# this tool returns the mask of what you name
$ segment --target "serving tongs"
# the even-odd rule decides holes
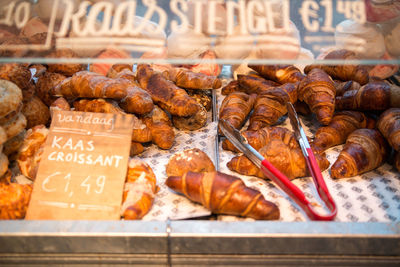
[[[311,220],[319,220],[328,221],[333,220],[337,212],[336,205],[327,188],[318,165],[297,116],[292,105],[290,119],[293,120],[294,118],[297,125],[295,131],[300,130],[296,135],[306,159],[308,167],[311,173],[319,195],[330,211],[330,213],[326,215],[319,215],[314,209],[315,203],[310,202],[305,196],[303,192],[295,185],[282,173],[247,142],[246,138],[226,120],[222,119],[219,122],[220,129],[227,138],[257,166],[261,169],[263,173],[296,202]]]

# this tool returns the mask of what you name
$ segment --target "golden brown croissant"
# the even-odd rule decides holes
[[[169,80],[173,82],[179,87],[187,89],[217,89],[221,87],[222,83],[219,78],[215,76],[211,76],[201,73],[196,73],[184,68],[171,68],[166,71],[164,71],[163,76]]]
[[[254,106],[254,110],[250,118],[250,124],[247,130],[255,131],[260,129],[266,126],[275,124],[281,117],[287,113],[286,103],[288,102],[295,103],[297,100],[297,84],[287,83],[283,85],[278,87],[272,87],[266,90],[261,91],[257,97]]]
[[[400,87],[393,85],[387,83],[383,81],[375,81],[367,84],[363,86],[358,90],[351,90],[344,93],[343,96],[336,97],[336,109],[339,110],[380,110],[382,111],[392,107],[400,107]]]
[[[234,128],[239,129],[243,126],[247,117],[251,111],[253,107],[256,98],[256,94],[249,95],[243,92],[233,92],[224,98],[224,100],[222,101],[219,113],[219,119],[223,119],[231,123]]]
[[[301,177],[309,176],[310,173],[307,167],[306,161],[300,147],[291,148],[281,140],[277,139],[272,140],[265,146],[260,149],[259,153],[273,165],[290,179]],[[258,167],[254,164],[245,156],[241,155],[233,158],[230,162],[227,163],[227,167],[231,170],[243,175],[254,176],[265,179],[267,178]],[[327,159],[325,154],[321,153],[314,153],[318,164],[322,172],[329,167],[329,162]]]
[[[149,212],[153,204],[154,197],[156,193],[156,177],[150,166],[144,162],[136,159],[131,158],[129,161],[128,168],[124,190],[123,196],[123,200],[121,210],[121,214],[124,219],[129,220],[136,220],[140,219]]]
[[[224,95],[228,95],[232,93],[237,91],[241,91],[241,89],[237,80],[233,80],[231,81],[221,89],[221,94]]]
[[[0,220],[24,219],[29,203],[32,190],[32,185],[25,184],[25,185],[13,183],[9,184],[0,184]]]
[[[368,67],[361,65],[339,64],[341,65],[322,65],[314,64],[305,67],[305,73],[308,74],[312,69],[317,68],[322,69],[333,78],[338,80],[347,81],[352,80],[357,82],[362,85],[365,85],[369,80]],[[342,60],[344,64],[346,60],[353,60],[357,59],[354,52],[343,49],[339,50],[336,50],[329,53],[325,58],[327,60]]]
[[[340,153],[337,159],[331,168],[331,176],[334,178],[352,177],[372,170],[382,165],[385,161],[388,155],[388,145],[386,141],[379,131],[374,129],[360,129],[356,130],[348,136],[346,143],[343,149]]]
[[[367,117],[364,113],[356,111],[343,111],[336,113],[331,121],[328,126],[322,127],[318,129],[315,135],[314,141],[314,145],[320,149],[325,150],[331,147],[345,143],[347,138],[351,133],[357,129],[364,128],[369,128],[371,123],[369,121],[373,119]]]
[[[89,98],[107,98],[121,101],[120,102],[120,106],[127,112],[138,114],[144,114],[150,112],[154,106],[151,97],[147,92],[136,86],[131,82],[129,80],[120,78],[112,79],[99,74],[86,71],[81,71],[66,79],[53,88],[52,88],[50,93],[55,96],[62,96],[68,98],[76,98],[80,97]]]
[[[240,89],[248,94],[254,94],[252,93],[258,94],[265,90],[267,90],[272,87],[276,87],[281,85],[273,81],[267,80],[261,77],[254,75],[237,75],[237,79],[239,83],[239,87]]]
[[[66,99],[62,97],[60,97],[51,103],[50,108],[52,108],[60,110],[69,111],[71,110],[71,106],[70,105]]]
[[[207,123],[207,110],[202,105],[198,104],[199,106],[199,112],[198,112],[194,115],[187,117],[172,116],[172,120],[173,124],[177,129],[182,130],[187,130],[192,131],[200,129],[206,125]]]
[[[161,74],[156,72],[148,65],[140,64],[137,68],[137,79],[141,87],[147,91],[151,96],[154,102],[172,115],[180,116],[185,117],[194,115],[195,113],[199,111],[199,107],[197,103],[193,98],[189,96],[185,90],[178,87],[172,82],[164,78]]]
[[[152,138],[152,142],[162,149],[169,149],[173,146],[175,138],[175,133],[173,128],[172,123],[169,117],[162,109],[155,105],[153,111],[147,114],[142,118],[145,125],[150,129]]]
[[[298,68],[292,65],[249,65],[250,68],[254,70],[264,78],[268,80],[271,80],[281,84],[289,83],[293,83],[300,82],[304,77],[304,76]]]
[[[377,122],[377,127],[382,134],[387,140],[392,147],[397,151],[400,151],[400,108],[391,108],[382,113],[379,118]]]
[[[258,220],[272,220],[279,219],[280,215],[278,207],[274,204],[266,200],[260,192],[245,185],[242,180],[236,177],[219,172],[209,172],[201,173],[189,172],[181,176],[170,176],[166,181],[166,185],[173,190],[184,195],[193,201],[201,204],[215,214],[224,214],[248,217]]]
[[[336,93],[334,83],[327,73],[321,69],[315,68],[309,72],[299,85],[298,90],[299,100],[306,102],[310,108],[313,113],[315,113],[319,122],[324,125],[328,125],[332,118],[335,110],[335,95]]]
[[[89,112],[105,113],[122,114],[126,114],[117,104],[117,103],[111,100],[99,99],[90,100],[84,99],[79,100],[73,103],[76,111]],[[150,142],[152,139],[151,130],[143,123],[141,119],[137,118],[134,114],[130,114],[133,118],[133,122],[132,141],[142,143]]]
[[[254,149],[258,150],[267,145],[271,140],[276,139],[282,140],[283,142],[291,148],[298,147],[299,145],[295,137],[293,132],[285,128],[278,126],[274,127],[267,126],[256,131],[245,131],[241,133],[247,140],[248,144],[252,146]],[[226,150],[234,151],[235,153],[240,151],[226,138],[222,143],[222,148]]]
[[[108,71],[107,75],[106,76],[110,78],[117,78],[119,73],[123,71],[124,70],[132,71],[133,67],[132,65],[128,64],[115,64],[111,66],[111,67]]]
[[[337,96],[343,96],[344,93],[348,91],[355,90],[359,90],[361,87],[362,86],[358,83],[354,81],[349,81],[343,82],[339,81],[335,81],[336,95]]]

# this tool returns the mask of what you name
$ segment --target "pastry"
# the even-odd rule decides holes
[[[152,207],[157,188],[156,185],[156,177],[153,171],[149,165],[139,160],[130,158],[128,165],[128,168],[124,190],[123,195],[123,200],[121,208],[121,213],[122,217],[126,220],[137,220],[143,218],[143,216],[147,214]]]
[[[0,118],[5,116],[11,112],[19,108],[22,101],[22,92],[20,88],[18,86],[11,82],[6,80],[0,80]]]
[[[267,201],[260,192],[245,185],[242,180],[236,177],[219,172],[206,172],[202,173],[188,172],[181,176],[170,176],[166,181],[166,185],[173,190],[184,195],[193,201],[201,204],[215,214],[226,214],[252,218],[258,220],[274,220],[279,219],[280,214],[277,206],[271,202]]]
[[[205,152],[197,148],[189,149],[177,153],[172,156],[169,160],[166,166],[166,170],[167,176],[181,176],[190,171],[193,172],[211,172],[215,171],[215,167],[212,161]]]
[[[39,125],[28,130],[23,144],[19,152],[17,160],[18,165],[21,173],[30,179],[34,181],[35,180],[38,168],[44,148],[44,144],[47,138],[48,133],[48,129],[43,125]]]
[[[32,190],[32,185],[23,185],[14,183],[8,184],[0,184],[0,219],[4,220],[23,219],[25,216],[29,203]]]
[[[10,139],[19,134],[27,125],[27,121],[25,117],[22,113],[19,113],[14,119],[2,125],[1,125],[4,129],[7,135],[7,139]]]
[[[49,107],[44,104],[37,96],[33,96],[30,101],[26,102],[23,107],[22,112],[22,113],[25,117],[27,121],[27,125],[26,128],[28,129],[41,124],[45,125],[49,122],[50,116],[50,114]]]

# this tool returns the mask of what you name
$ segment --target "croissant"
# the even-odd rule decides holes
[[[66,79],[54,87],[50,91],[51,95],[56,96],[62,96],[68,98],[107,98],[121,101],[120,102],[120,106],[127,112],[138,114],[144,114],[150,112],[154,106],[151,97],[147,92],[136,86],[131,82],[129,80],[120,78],[112,79],[99,74],[86,71],[81,71]]]
[[[257,97],[254,106],[254,110],[250,118],[250,124],[248,129],[253,131],[258,130],[266,126],[275,124],[281,117],[287,113],[286,103],[288,102],[295,103],[297,100],[297,84],[287,83],[283,85],[278,87],[272,87],[267,90],[263,90]]]
[[[120,75],[118,74],[124,70],[126,70],[131,71],[133,68],[133,66],[129,64],[113,64],[108,71],[106,76],[110,78],[116,78]]]
[[[224,214],[248,217],[258,220],[272,220],[279,219],[280,215],[278,207],[273,203],[266,200],[260,192],[245,185],[242,180],[236,177],[219,172],[208,172],[202,173],[188,172],[181,176],[170,176],[166,181],[166,185],[173,190],[184,195],[193,201],[201,204],[215,214]]]
[[[0,220],[24,219],[29,203],[32,190],[32,185],[11,183],[12,184],[4,184],[0,183]]]
[[[241,89],[238,80],[233,80],[231,81],[221,89],[221,94],[224,95],[228,95],[232,93],[237,91],[241,91]]]
[[[393,148],[397,151],[400,151],[400,108],[391,108],[382,113],[379,118],[377,122],[377,127],[382,134]]]
[[[287,128],[279,127],[280,126],[274,127],[267,126],[256,131],[244,131],[242,134],[246,139],[249,145],[251,145],[254,149],[258,150],[267,145],[271,140],[278,139],[283,141],[287,145],[291,148],[298,147],[299,145],[292,131],[288,130]],[[235,152],[240,152],[227,138],[222,143],[222,147],[223,149]]]
[[[149,65],[141,64],[137,67],[137,79],[141,87],[147,91],[151,96],[154,102],[172,115],[180,116],[185,117],[194,115],[195,113],[199,111],[199,106],[195,100],[187,94],[185,90],[178,87],[172,82],[164,78],[160,73],[156,73]]]
[[[162,109],[155,105],[153,111],[145,115],[142,119],[145,125],[150,129],[152,140],[152,142],[162,149],[170,149],[174,143],[175,137],[175,133],[173,128],[172,123],[169,117]]]
[[[192,131],[197,130],[203,127],[207,124],[207,112],[206,108],[199,104],[199,112],[192,116],[186,117],[173,116],[172,119],[173,124],[177,129],[182,130],[187,130]]]
[[[392,107],[400,107],[400,87],[393,85],[387,83],[383,81],[375,81],[367,84],[363,86],[358,90],[351,90],[344,93],[343,96],[336,97],[336,109],[341,110],[378,110],[382,111]]]
[[[272,87],[276,87],[281,85],[273,81],[267,80],[261,77],[254,75],[237,75],[238,83],[239,81],[239,86],[242,90],[248,94],[253,94],[253,93],[257,94],[261,93],[261,91],[267,90]]]
[[[354,111],[342,111],[335,114],[328,126],[322,127],[318,129],[315,135],[314,142],[313,142],[315,146],[323,150],[345,143],[347,138],[351,133],[357,129],[363,128],[367,128],[370,124],[371,119],[366,116],[362,112]]]
[[[304,77],[304,76],[298,68],[292,65],[249,65],[250,68],[254,70],[264,78],[268,80],[271,80],[281,84],[289,83],[293,83],[300,82]]]
[[[142,161],[130,158],[128,168],[124,190],[123,196],[123,200],[121,210],[121,214],[124,219],[129,220],[136,220],[140,219],[149,212],[153,204],[154,197],[156,193],[156,177],[153,171],[149,165]]]
[[[272,140],[265,146],[260,149],[259,153],[273,165],[290,179],[301,177],[309,176],[310,173],[307,167],[306,161],[300,147],[291,148],[281,140],[277,139]],[[245,156],[241,155],[233,158],[230,162],[227,163],[227,167],[231,170],[243,175],[254,176],[265,179],[267,178],[258,167]],[[325,154],[321,153],[314,153],[318,164],[322,172],[329,167],[329,162],[327,159]]]
[[[352,177],[372,170],[383,164],[388,155],[388,145],[386,141],[379,131],[374,129],[357,129],[347,137],[345,146],[334,163],[331,168],[331,176],[334,178]]]
[[[237,129],[241,128],[245,122],[247,117],[251,111],[255,102],[256,96],[255,94],[249,95],[242,92],[233,92],[224,98],[224,100],[222,101],[219,113],[219,118],[230,122],[233,127]]]
[[[71,106],[70,105],[66,99],[62,97],[60,97],[51,103],[50,108],[54,108],[60,110],[69,111],[71,110]]]
[[[354,81],[349,81],[343,82],[339,81],[335,81],[336,95],[337,96],[343,96],[344,93],[348,91],[355,90],[359,90],[361,87],[362,86],[358,83]]]
[[[217,89],[222,86],[222,82],[218,77],[206,75],[207,74],[193,72],[187,69],[181,68],[170,68],[169,70],[164,71],[163,76],[169,80],[173,82],[179,87],[187,89]]]
[[[334,83],[327,73],[321,69],[316,68],[310,71],[306,77],[302,81],[299,85],[298,92],[299,96],[299,100],[306,102],[310,108],[313,113],[315,113],[319,122],[324,125],[328,125],[332,118],[334,113],[335,107],[335,95],[336,93]]]
[[[317,68],[322,69],[333,78],[338,80],[347,81],[352,80],[364,86],[369,80],[368,67],[361,65],[356,65],[342,64],[338,65],[321,65],[315,64],[306,66],[304,70],[307,75],[312,69]],[[339,50],[335,50],[327,54],[325,58],[327,60],[339,60],[344,63],[348,60],[353,60],[357,59],[354,52],[343,49]]]

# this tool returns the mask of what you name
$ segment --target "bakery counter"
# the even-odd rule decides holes
[[[400,261],[400,224],[390,223],[289,222],[229,222],[197,220],[159,222],[123,221],[118,222],[98,221],[6,221],[0,222],[1,263],[22,264],[100,264],[116,264],[171,265],[175,266],[186,265],[275,265],[319,265],[324,264],[348,266],[353,264],[388,266],[395,266]]]

